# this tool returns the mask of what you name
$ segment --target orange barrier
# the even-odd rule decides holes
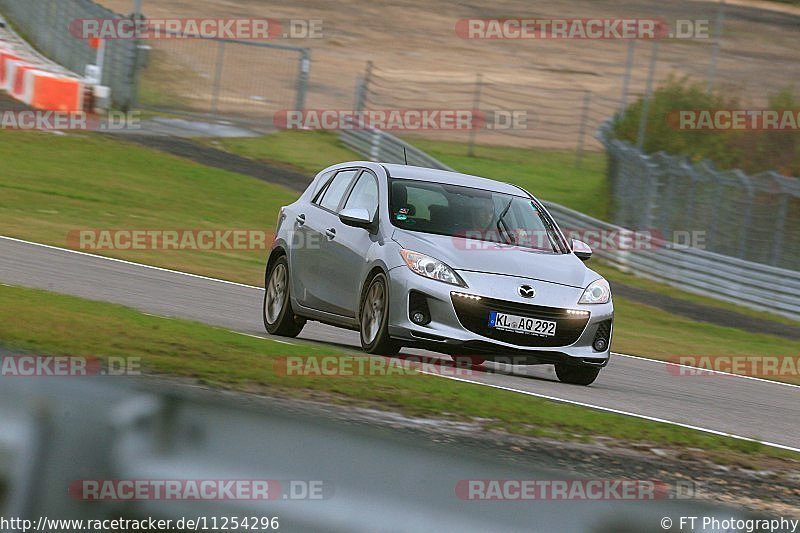
[[[17,60],[20,58],[11,52],[0,49],[0,89],[6,88],[7,74],[7,69],[8,61],[13,60]]]
[[[38,71],[27,73],[32,76],[33,94],[32,100],[28,104],[37,109],[50,110],[65,112],[74,112],[83,110],[84,83],[76,79],[61,77],[45,72]]]
[[[5,50],[0,50],[0,89],[4,89],[13,97],[37,109],[70,112],[83,110],[85,86],[81,80],[61,75],[43,70],[32,64],[22,60],[14,54]]]
[[[8,92],[15,98],[29,104],[32,97],[32,88],[26,76],[26,72],[37,69],[36,67],[30,64],[17,61],[12,61],[10,74],[12,79],[9,80],[9,85]]]

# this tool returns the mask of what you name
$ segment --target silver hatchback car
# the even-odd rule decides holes
[[[280,209],[275,239],[267,262],[263,314],[268,333],[296,337],[308,319],[359,331],[363,349],[371,354],[394,355],[403,347],[422,348],[451,355],[457,364],[479,365],[488,360],[517,364],[553,364],[560,381],[588,386],[610,359],[613,307],[608,282],[583,264],[592,255],[589,246],[577,240],[568,241],[550,214],[537,199],[519,186],[468,175],[411,166],[357,161],[335,165],[322,171],[297,201]]]

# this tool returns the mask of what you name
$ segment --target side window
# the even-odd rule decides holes
[[[313,193],[311,197],[312,201],[316,202],[321,190],[327,185],[334,173],[334,171],[330,171],[320,176],[315,185]]]
[[[347,208],[359,208],[366,209],[369,213],[371,219],[374,219],[378,206],[378,185],[376,176],[370,172],[365,171],[360,177],[353,188],[351,193],[344,207]]]
[[[332,211],[336,211],[350,183],[357,173],[357,170],[345,170],[336,174],[336,175],[322,194],[322,196],[317,203],[322,207]]]

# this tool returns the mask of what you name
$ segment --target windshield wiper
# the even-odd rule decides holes
[[[508,212],[512,204],[514,199],[512,198],[508,203],[504,209],[500,214],[496,225],[499,232],[505,235],[506,243],[511,245],[515,244],[514,240],[508,228],[507,224],[504,220],[504,218]]]

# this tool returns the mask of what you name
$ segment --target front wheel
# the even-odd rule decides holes
[[[270,334],[291,337],[296,337],[301,331],[306,323],[305,319],[295,315],[291,306],[288,262],[285,256],[281,256],[272,263],[268,268],[265,279],[265,292],[263,308],[263,318],[266,329]]]
[[[595,367],[564,364],[555,364],[555,371],[558,378],[561,382],[571,384],[587,386],[594,382],[599,375],[600,369]]]
[[[389,296],[387,277],[382,273],[378,273],[369,282],[362,298],[359,315],[361,344],[364,351],[371,354],[384,355],[396,355],[401,347],[391,339],[388,332]]]

